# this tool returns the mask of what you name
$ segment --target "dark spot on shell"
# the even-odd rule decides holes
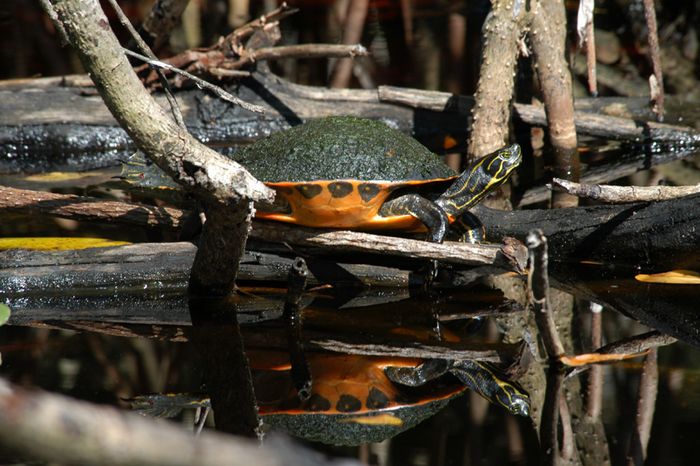
[[[357,411],[361,409],[361,401],[357,398],[351,395],[343,394],[338,401],[336,405],[337,411],[342,412],[353,412]]]
[[[322,189],[321,185],[311,184],[302,184],[296,187],[296,188],[305,198],[310,199],[316,196],[321,193]]]
[[[372,387],[367,398],[366,403],[367,408],[372,409],[381,409],[386,407],[389,403],[389,399],[387,395],[379,389]]]
[[[328,188],[333,198],[341,198],[346,196],[353,192],[353,185],[348,182],[336,182],[328,184]]]
[[[293,192],[292,188],[285,186],[279,186],[275,187],[275,190],[281,193],[289,195],[290,194]]]
[[[378,185],[371,183],[364,183],[359,185],[358,189],[360,196],[364,202],[368,202],[372,199],[379,193],[380,189]]]
[[[104,19],[100,19],[98,22],[99,27],[104,30],[110,30],[109,23]]]
[[[317,393],[311,395],[306,404],[307,409],[310,411],[327,411],[330,409],[331,405],[330,401],[326,398],[322,396]]]

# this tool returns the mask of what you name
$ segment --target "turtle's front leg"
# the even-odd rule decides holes
[[[448,239],[463,242],[475,244],[481,243],[485,241],[485,228],[479,219],[473,214],[465,210],[449,227],[449,231],[447,235]]]
[[[445,236],[449,223],[447,215],[442,208],[433,202],[417,194],[406,194],[384,203],[378,213],[383,216],[411,215],[418,219],[425,225],[428,230],[428,239],[432,242],[441,243]]]

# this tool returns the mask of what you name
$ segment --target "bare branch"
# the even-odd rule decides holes
[[[211,91],[223,100],[227,101],[235,105],[238,105],[247,110],[259,113],[265,113],[265,109],[260,106],[248,103],[229,93],[218,86],[212,84],[188,72],[166,63],[159,60],[154,60],[147,57],[131,51],[127,49],[123,49],[125,54],[136,58],[154,67],[165,69],[181,75],[193,81],[197,86]]]
[[[576,183],[557,178],[553,178],[552,183],[553,187],[558,188],[576,196],[588,198],[605,202],[612,203],[649,202],[668,200],[693,194],[700,193],[700,184],[693,186],[681,186],[677,187],[667,186],[653,186],[649,187],[629,186],[596,185]]]

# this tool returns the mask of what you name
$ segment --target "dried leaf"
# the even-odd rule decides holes
[[[700,273],[694,271],[678,269],[667,272],[652,274],[639,274],[635,276],[635,280],[646,283],[671,284],[693,284],[697,285],[700,284]]]
[[[646,355],[648,351],[636,353],[609,354],[601,353],[589,353],[572,356],[561,356],[560,361],[567,366],[574,367],[600,363],[608,363],[639,357]]]

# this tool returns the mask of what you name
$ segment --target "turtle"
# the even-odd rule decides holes
[[[274,204],[256,206],[256,218],[296,224],[306,226],[358,230],[400,230],[414,232],[427,231],[427,239],[434,242],[443,242],[450,224],[458,225],[451,234],[470,242],[483,241],[483,227],[476,217],[468,211],[488,194],[505,182],[521,162],[521,150],[517,144],[504,147],[472,163],[460,174],[445,165],[442,160],[414,139],[380,121],[350,116],[332,116],[312,120],[284,131],[280,131],[239,149],[232,157],[277,193]],[[124,178],[142,184],[146,182],[141,172],[138,176],[126,169]]]
[[[291,377],[287,374],[282,378],[266,373],[268,378],[258,379],[256,386],[274,387],[276,391],[281,387],[288,387],[282,397],[265,399],[264,393],[256,388],[260,413],[266,423],[294,435],[310,440],[339,445],[356,445],[363,443],[382,441],[414,426],[441,410],[450,400],[460,395],[467,389],[471,389],[515,415],[528,416],[530,408],[529,395],[516,384],[504,380],[486,363],[473,361],[425,360],[410,358],[362,356],[357,355],[320,353],[309,355],[309,364],[314,382],[308,399],[301,399],[292,384],[283,382]],[[292,368],[286,363],[276,369],[286,373]],[[457,377],[442,378],[448,372]]]
[[[338,445],[354,445],[385,440],[416,425],[439,411],[452,399],[462,394],[468,388],[476,391],[490,401],[507,409],[512,415],[529,416],[530,403],[528,394],[516,384],[502,379],[487,363],[472,361],[424,360],[413,358],[383,357],[325,353],[312,353],[307,356],[314,383],[308,397],[300,398],[292,380],[289,358],[286,353],[256,350],[249,353],[259,413],[266,424],[295,436],[309,440]],[[209,398],[193,395],[143,395],[130,400],[133,407],[144,414],[167,416],[175,416],[182,408],[210,406]],[[457,377],[440,377],[448,372]]]

